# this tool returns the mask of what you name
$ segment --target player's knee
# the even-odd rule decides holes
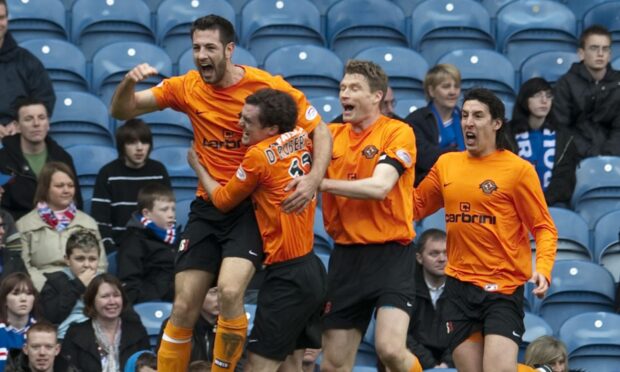
[[[245,289],[235,284],[223,283],[218,283],[218,291],[220,303],[225,305],[230,304],[242,303]]]
[[[387,340],[383,342],[377,342],[375,346],[376,348],[377,355],[384,365],[391,367],[400,365],[405,360],[407,353],[406,347],[399,342],[395,342],[392,340]]]

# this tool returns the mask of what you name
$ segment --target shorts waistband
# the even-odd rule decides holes
[[[290,265],[296,264],[307,261],[307,260],[311,259],[314,254],[311,250],[308,254],[294,258],[289,260],[278,262],[268,265],[265,266],[265,269],[273,269],[283,267]]]
[[[388,242],[381,243],[359,244],[344,244],[334,243],[334,249],[338,248],[343,249],[351,249],[368,248],[372,249],[373,248],[382,248],[395,246],[405,248],[409,248],[412,244],[412,242],[408,243],[409,244],[404,245],[397,241],[386,241]]]

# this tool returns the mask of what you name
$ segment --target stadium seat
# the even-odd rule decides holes
[[[584,17],[588,11],[602,3],[608,2],[611,0],[591,0],[587,1],[579,0],[561,0],[561,2],[565,4],[571,10],[575,16],[578,24],[578,31],[581,31],[581,28]]]
[[[574,14],[565,6],[558,2],[547,0],[523,0],[510,3],[500,9],[497,18],[497,37],[496,41],[500,51],[506,55],[516,68],[520,68],[522,63],[530,56],[545,51],[553,50],[560,51],[575,52],[577,46],[576,33],[576,20]]]
[[[67,11],[70,11],[72,8],[73,3],[77,0],[61,0]]]
[[[460,70],[461,76],[461,89],[466,90],[475,87],[482,87],[487,88],[495,92],[504,102],[508,101],[513,102],[515,98],[515,69],[510,61],[504,56],[494,51],[479,49],[466,49],[462,50],[456,50],[445,55],[437,63],[449,63],[454,65]]]
[[[406,24],[404,12],[397,5],[387,0],[342,0],[330,7],[326,17],[326,32],[330,48],[344,61],[348,60],[360,51],[372,46],[398,46],[407,47]]]
[[[400,7],[403,11],[406,17],[410,17],[417,6],[426,1],[427,0],[391,0]]]
[[[253,327],[255,319],[255,317],[257,309],[257,304],[252,304],[246,303],[244,304],[246,315],[248,319],[248,327],[247,331],[248,335],[249,335]]]
[[[311,99],[311,103],[317,110],[325,123],[330,123],[333,119],[342,114],[342,107],[340,103],[339,98],[335,96],[327,96],[325,97],[315,97]]]
[[[593,256],[590,249],[589,228],[585,220],[578,214],[568,209],[562,208],[550,207],[549,211],[557,229],[558,233],[558,242],[556,260],[581,260],[592,261]]]
[[[486,8],[491,18],[494,19],[501,8],[510,3],[516,1],[514,0],[481,0],[481,4]]]
[[[611,211],[620,209],[620,157],[606,156],[600,156],[583,159],[576,170],[576,184],[571,203],[572,208],[583,217],[588,223],[590,229],[593,229],[598,218]]]
[[[525,330],[523,335],[521,344],[519,346],[519,354],[518,361],[523,362],[524,360],[525,350],[530,343],[539,337],[547,335],[551,336],[553,335],[553,331],[546,321],[540,317],[530,312],[525,312],[524,320]]]
[[[157,160],[165,164],[168,171],[173,189],[177,200],[188,199],[195,198],[195,194],[198,183],[198,178],[187,162],[187,155],[188,147],[184,146],[165,146],[167,147],[154,148],[150,156],[152,159]]]
[[[434,65],[439,58],[447,53],[456,49],[486,49],[493,50],[495,45],[491,30],[490,16],[487,11],[480,3],[473,0],[434,0],[420,3],[412,13],[412,28],[411,41],[412,47],[419,51],[430,64]]]
[[[389,78],[389,84],[392,89],[397,100],[404,99],[424,99],[424,94],[423,83],[428,67],[426,60],[418,53],[408,48],[388,46],[366,48],[353,57],[357,59],[373,61],[381,66]]]
[[[50,134],[58,143],[64,147],[75,145],[89,145],[114,146],[113,135],[110,130],[108,112],[107,108],[99,98],[89,93],[64,91],[60,91],[56,93],[56,100],[54,108],[54,114],[51,118],[50,125]]]
[[[187,223],[189,219],[190,205],[196,198],[192,198],[190,199],[184,199],[176,201],[176,226],[178,230],[182,233],[187,226]]]
[[[299,44],[325,46],[325,41],[321,31],[321,17],[318,9],[310,0],[283,0],[275,1],[253,0],[245,4],[241,12],[241,44],[247,48],[256,58],[261,65],[269,53],[283,46]]]
[[[433,228],[442,230],[446,232],[445,210],[442,208],[434,213],[426,217],[417,224],[416,231],[417,235],[423,234],[423,231]]]
[[[7,0],[9,27],[10,33],[18,43],[32,39],[56,39],[67,40],[68,38],[66,15],[66,10],[64,4],[58,0],[30,0],[26,1],[18,0]]]
[[[109,104],[115,89],[127,72],[140,63],[147,63],[154,67],[158,72],[157,76],[150,77],[144,81],[136,85],[136,90],[140,90],[149,88],[157,84],[164,78],[172,75],[172,64],[170,59],[166,53],[160,48],[150,43],[134,42],[121,42],[108,45],[99,50],[93,58],[92,77],[92,90],[100,95],[105,104]]]
[[[118,271],[117,259],[117,255],[118,251],[115,251],[107,255],[108,266],[107,271],[109,273],[116,276]]]
[[[314,241],[313,248],[316,253],[321,253],[330,254],[334,247],[334,243],[332,238],[328,234],[325,229],[322,211],[318,206],[316,209],[314,220]]]
[[[20,46],[27,49],[41,61],[48,73],[53,85],[55,91],[78,91],[89,92],[86,67],[86,60],[81,50],[74,45],[67,41],[52,39],[33,39],[22,42]]]
[[[586,28],[592,25],[597,24],[605,26],[611,34],[612,40],[612,50],[616,50],[620,49],[620,17],[617,16],[620,14],[620,1],[607,1],[609,2],[604,2],[591,8],[584,16],[583,21],[583,27]]]
[[[257,61],[251,53],[245,49],[239,46],[235,46],[232,58],[232,62],[236,64],[254,66],[252,67],[257,67],[258,65]],[[189,48],[181,55],[178,61],[178,74],[182,75],[195,68],[193,57],[193,52],[192,48]]]
[[[546,297],[541,300],[537,313],[550,325],[553,330],[557,333],[564,321],[577,314],[592,311],[613,311],[615,292],[615,284],[612,276],[606,269],[594,263],[582,261],[563,260],[556,262],[552,272],[552,281],[547,292]]]
[[[611,62],[613,70],[620,70],[620,57],[619,57],[615,59]]]
[[[266,59],[264,65],[264,69],[275,75],[281,75],[291,84],[305,93],[307,97],[337,96],[339,92],[339,85],[343,75],[344,67],[338,56],[328,49],[313,45],[294,45],[280,48],[271,53]]]
[[[72,11],[72,29],[71,36],[74,43],[81,48],[89,61],[95,53],[103,47],[114,42],[137,42],[155,43],[155,37],[151,27],[151,16],[150,9],[143,1],[129,0],[75,0]]]
[[[597,222],[594,228],[594,261],[600,264],[610,272],[614,278],[615,282],[620,282],[620,210],[616,210],[603,215]]]
[[[157,111],[139,116],[148,124],[153,136],[153,148],[157,148],[165,146],[180,146],[189,147],[194,137],[192,126],[187,115],[170,109],[166,109],[162,111]]]
[[[135,304],[133,307],[136,312],[140,317],[142,323],[148,334],[151,346],[156,347],[161,327],[163,321],[170,317],[172,309],[172,303],[166,302],[145,302],[143,303]]]
[[[112,146],[89,145],[76,145],[65,148],[74,160],[77,175],[80,185],[81,192],[84,203],[83,211],[90,214],[90,208],[92,196],[97,175],[102,166],[118,158],[117,150]]]
[[[191,47],[190,35],[192,22],[199,17],[209,14],[216,14],[228,20],[235,26],[235,12],[232,6],[226,0],[199,0],[191,1],[165,0],[160,4],[156,14],[157,24],[157,38],[158,42],[167,53],[173,61],[177,61],[181,55],[187,48]]]
[[[358,349],[355,362],[355,366],[359,368],[368,367],[374,367],[376,368],[378,360],[375,347],[376,313],[373,313],[365,333],[363,336]]]
[[[548,51],[533,55],[525,60],[521,67],[520,74],[520,82],[521,84],[534,77],[541,77],[553,84],[563,75],[568,71],[573,63],[580,62],[576,52]]]
[[[325,16],[330,7],[336,3],[340,1],[341,0],[312,0],[312,1],[320,12],[321,16]]]
[[[155,14],[156,13],[159,6],[164,0],[143,0],[146,5],[148,6],[151,11],[151,13]]]
[[[566,321],[562,326],[559,333],[560,338],[566,343],[569,359],[570,368],[575,370],[603,372],[617,372],[620,365],[620,315],[612,313],[600,312],[589,312],[574,316]]]
[[[427,103],[425,99],[406,99],[402,100],[398,99],[396,103],[395,109],[394,110],[397,115],[404,119],[411,113],[419,108],[426,107]]]

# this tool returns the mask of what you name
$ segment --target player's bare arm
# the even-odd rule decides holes
[[[360,199],[383,200],[393,188],[400,176],[395,167],[389,164],[378,164],[375,168],[371,177],[351,181],[347,180],[323,179],[320,185],[320,191],[331,193],[337,195],[355,199]]]
[[[138,92],[135,91],[136,84],[148,78],[148,77],[157,75],[158,71],[153,67],[145,63],[135,67],[126,74],[125,77],[118,86],[113,96],[110,107],[110,112],[113,117],[120,120],[127,120],[133,118],[142,114],[158,110],[158,108],[155,97],[150,90],[145,90]]]

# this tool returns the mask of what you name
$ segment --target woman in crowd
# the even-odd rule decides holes
[[[79,229],[86,229],[91,231],[101,240],[95,220],[82,211],[77,210],[75,203],[75,176],[69,166],[60,162],[49,162],[44,165],[40,173],[35,194],[36,208],[17,221],[17,227],[21,234],[22,244],[22,259],[37,289],[41,290],[46,280],[43,274],[61,270],[66,267],[65,257],[65,248],[68,237],[75,231]],[[102,254],[99,263],[99,271],[105,271],[107,264],[106,255]],[[104,252],[102,244],[100,252]]]
[[[84,371],[95,372],[115,372],[122,371],[129,357],[138,351],[150,349],[149,338],[138,316],[128,303],[120,281],[111,274],[104,273],[94,278],[88,286],[84,295],[84,313],[89,319],[84,322],[71,324],[63,341],[61,353],[66,357],[78,368]]]
[[[459,70],[451,64],[438,64],[430,69],[425,76],[424,89],[428,105],[413,112],[406,117],[405,121],[413,127],[416,138],[417,157],[416,158],[415,183],[416,187],[430,170],[437,159],[441,154],[451,151],[463,151],[465,147],[460,122],[461,113],[457,105],[461,92],[460,88],[461,78]]]
[[[540,366],[546,366],[554,372],[569,372],[568,361],[568,356],[566,347],[563,342],[551,336],[541,336],[529,344],[526,350],[525,357],[525,364],[532,367],[537,368]]]

